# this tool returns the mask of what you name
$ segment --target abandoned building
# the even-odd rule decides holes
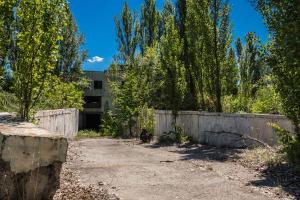
[[[112,108],[112,102],[110,96],[109,87],[107,79],[107,71],[85,71],[85,75],[91,82],[90,87],[85,90],[84,102],[85,100],[84,108],[82,112],[80,112],[79,123],[79,130],[87,129],[90,130],[99,130],[101,124],[101,120],[105,111]]]

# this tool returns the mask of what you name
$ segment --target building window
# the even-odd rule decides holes
[[[94,81],[94,89],[102,89],[103,83],[102,85],[102,81]]]
[[[84,109],[85,108],[101,108],[102,104],[102,100],[101,96],[86,96],[84,97],[85,103]]]

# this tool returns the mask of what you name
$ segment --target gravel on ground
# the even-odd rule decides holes
[[[81,199],[103,199],[146,200],[171,200],[178,199],[185,200],[218,199],[268,200],[275,199],[297,199],[297,196],[287,191],[280,185],[274,184],[270,178],[263,175],[260,170],[250,168],[243,165],[238,157],[240,150],[228,149],[220,149],[203,145],[185,146],[178,147],[176,146],[162,147],[154,144],[141,144],[136,140],[87,139],[83,139],[70,142],[69,155],[68,161],[63,168],[61,189],[58,192],[55,200],[68,199],[74,200]]]

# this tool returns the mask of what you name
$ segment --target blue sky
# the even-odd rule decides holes
[[[85,35],[86,41],[84,48],[88,50],[89,56],[89,62],[84,63],[84,70],[103,70],[107,69],[117,51],[116,36],[115,31],[114,16],[119,15],[125,0],[69,0],[71,8],[79,27],[80,31]],[[246,33],[251,31],[256,33],[264,42],[267,41],[268,33],[263,23],[262,19],[250,4],[248,0],[230,0],[232,7],[231,17],[233,24],[233,30],[234,38],[240,37],[244,37]],[[138,12],[143,1],[144,0],[127,0],[130,8]],[[163,0],[157,0],[157,4],[159,9],[163,6]]]

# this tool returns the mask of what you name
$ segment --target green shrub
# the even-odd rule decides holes
[[[107,111],[105,114],[103,119],[102,120],[101,133],[102,131],[103,136],[108,136],[117,137],[121,136],[122,129],[121,124],[113,114],[112,111]]]
[[[235,113],[239,111],[239,106],[240,108],[238,98],[235,96],[224,96],[222,99],[223,111],[226,113]]]
[[[272,124],[272,126],[275,130],[278,136],[280,144],[282,145],[282,151],[286,154],[289,161],[294,164],[299,165],[300,163],[300,141],[295,134],[293,134],[282,128],[278,125],[276,124]]]
[[[160,144],[164,144],[171,145],[175,143],[177,144],[181,144],[188,141],[189,139],[190,138],[186,135],[185,135],[183,130],[181,126],[176,125],[174,126],[176,131],[173,131],[165,132],[159,137],[158,141]]]
[[[279,96],[276,92],[273,86],[267,86],[261,88],[257,91],[256,98],[254,102],[251,107],[251,111],[255,113],[263,113],[278,114],[282,113],[282,111],[281,100]]]
[[[141,107],[140,112],[139,110],[138,122],[142,131],[144,128],[149,133],[153,135],[154,135],[155,120],[154,119],[155,116],[154,109],[150,108],[147,107],[149,106],[144,105],[146,106]]]

